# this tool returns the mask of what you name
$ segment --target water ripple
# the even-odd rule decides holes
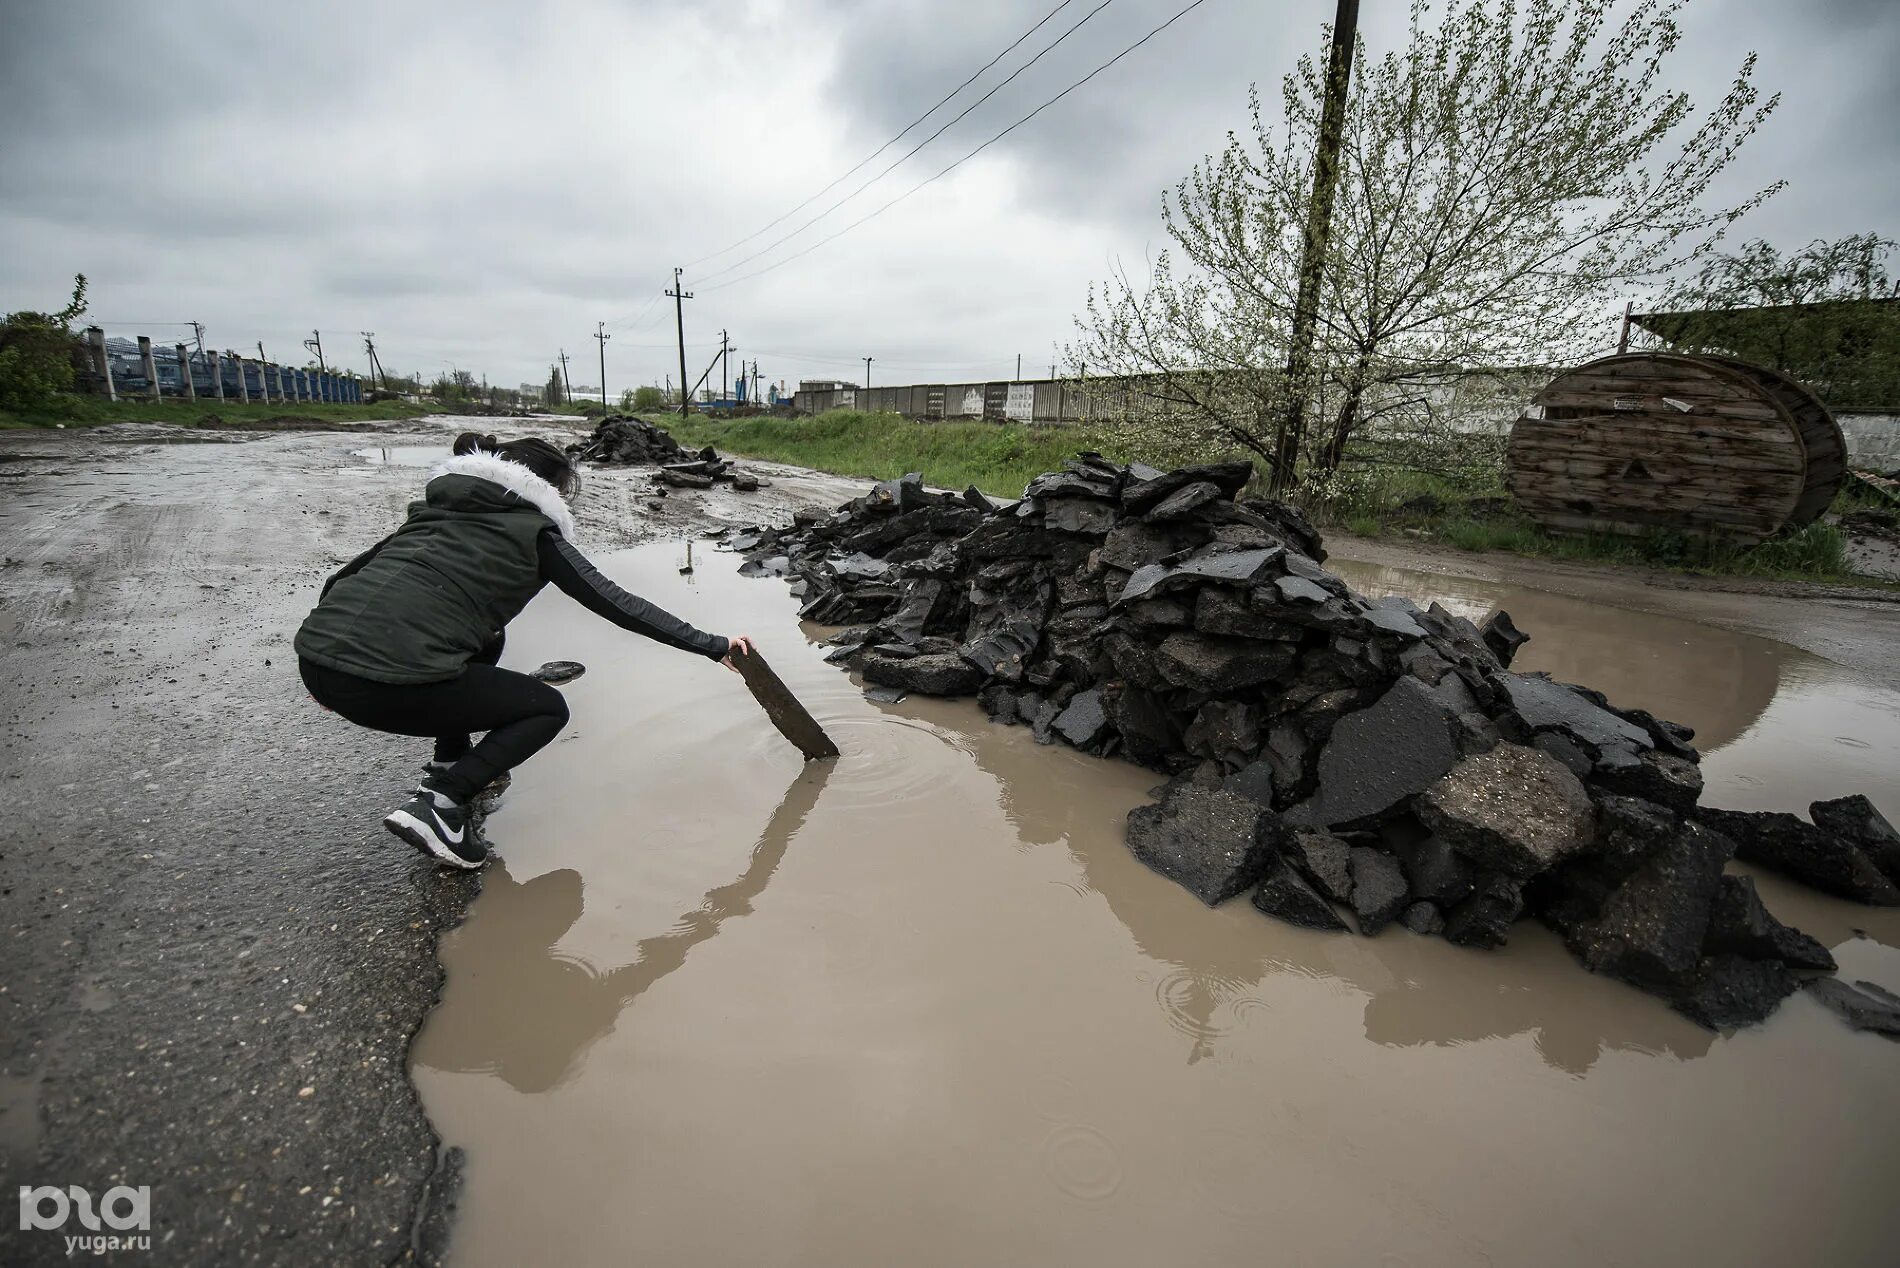
[[[1197,1040],[1208,1040],[1227,1034],[1238,1019],[1232,1009],[1224,1010],[1230,1015],[1224,1020],[1217,1020],[1215,1015],[1229,1000],[1247,987],[1248,983],[1241,979],[1177,969],[1159,979],[1155,986],[1157,1002],[1170,1025],[1182,1034]]]
[[[1124,1172],[1118,1152],[1107,1136],[1094,1128],[1076,1124],[1066,1124],[1053,1129],[1043,1141],[1042,1150],[1044,1163],[1053,1182],[1064,1194],[1086,1201],[1100,1201],[1112,1196],[1122,1184]]]
[[[832,719],[824,724],[842,752],[827,792],[828,807],[834,810],[852,807],[887,807],[920,798],[944,784],[946,752],[961,756],[969,754],[968,741],[918,720],[889,715],[874,717]]]

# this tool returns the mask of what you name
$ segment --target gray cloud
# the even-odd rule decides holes
[[[347,349],[357,329],[375,329],[393,367],[475,366],[497,382],[538,381],[560,347],[591,367],[594,321],[616,321],[608,352],[612,387],[677,375],[669,304],[655,301],[673,266],[750,233],[865,155],[1052,7],[1055,1],[773,0],[704,5],[579,0],[534,11],[439,5],[260,6],[233,2],[166,6],[9,4],[0,49],[0,115],[10,122],[0,174],[0,302],[10,308],[57,303],[75,270],[89,273],[100,319],[206,320],[215,343],[288,349],[313,325]],[[1017,353],[1044,371],[1090,281],[1161,246],[1160,193],[1246,122],[1247,84],[1258,81],[1272,108],[1281,77],[1333,12],[1326,0],[1209,0],[1168,33],[954,174],[812,255],[738,286],[717,271],[804,217],[692,269],[688,359],[703,364],[721,327],[773,377],[862,373],[862,355],[878,356],[877,381],[1010,373]],[[1869,229],[1900,235],[1900,165],[1891,122],[1900,111],[1900,7],[1883,0],[1821,0],[1804,6],[1698,0],[1689,9],[1675,76],[1701,103],[1713,103],[1748,50],[1761,53],[1759,80],[1785,102],[1729,178],[1729,198],[1785,176],[1792,184],[1741,230],[1786,244]],[[1183,0],[1116,0],[1062,46],[887,179],[754,269],[867,212],[963,153],[1172,14]],[[1402,5],[1366,6],[1366,37],[1376,55],[1402,36]],[[991,84],[1097,2],[1077,0],[982,82]]]

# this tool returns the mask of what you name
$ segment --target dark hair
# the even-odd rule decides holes
[[[504,459],[524,466],[558,490],[564,498],[572,498],[579,490],[579,470],[575,463],[557,446],[539,437],[526,437],[502,443],[495,436],[465,431],[454,442],[453,453],[457,456],[480,452],[492,453]]]

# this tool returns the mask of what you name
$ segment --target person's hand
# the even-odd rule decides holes
[[[734,662],[735,654],[750,655],[754,651],[752,641],[748,636],[736,635],[729,638],[729,652],[720,660],[728,669],[736,673],[741,672]]]

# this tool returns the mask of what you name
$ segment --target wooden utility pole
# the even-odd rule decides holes
[[[597,330],[595,336],[599,345],[601,384],[601,396],[603,407],[607,406],[608,395],[604,361],[604,343],[612,337],[604,331],[604,322],[597,322]]]
[[[363,336],[372,374],[376,376],[379,386],[386,390],[386,377],[373,344],[373,338],[374,332],[360,332]]]
[[[721,335],[722,400],[730,400],[730,393],[729,354],[730,350],[728,331],[722,328]]]
[[[692,293],[685,291],[681,284],[683,268],[674,268],[674,285],[664,293],[676,300],[676,330],[678,338],[678,351],[682,390],[680,405],[681,416],[686,417],[690,410],[690,393],[686,390],[687,376],[683,329],[683,300],[693,298]]]
[[[871,386],[871,369],[874,358],[867,356],[863,358],[865,365],[864,387],[867,393]]]
[[[558,355],[562,371],[562,381],[565,392],[566,401],[571,403],[572,397],[571,381],[568,375],[568,359],[563,348]]]
[[[327,367],[321,345],[320,332],[313,329],[313,338],[304,341],[304,346],[308,349],[314,351],[319,361],[319,373],[327,373]]]
[[[1290,487],[1295,472],[1305,423],[1305,405],[1312,368],[1312,350],[1316,332],[1318,304],[1338,174],[1340,148],[1354,52],[1359,5],[1358,0],[1338,0],[1332,33],[1323,109],[1317,141],[1313,187],[1305,232],[1284,388],[1287,394],[1270,486],[1276,492]]]

